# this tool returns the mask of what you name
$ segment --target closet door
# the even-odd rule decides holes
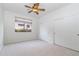
[[[79,52],[79,15],[75,15],[71,16],[58,19],[60,20],[55,21],[55,43],[62,46],[76,50],[78,50]]]
[[[3,19],[2,8],[1,3],[0,6],[0,51],[3,46]]]

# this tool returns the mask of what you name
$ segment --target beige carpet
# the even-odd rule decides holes
[[[0,55],[5,56],[3,55],[10,56],[67,56],[74,55],[72,56],[79,55],[79,52],[73,51],[62,47],[56,46],[55,46],[52,44],[50,44],[46,42],[38,40],[33,40],[35,41],[31,41],[19,43],[15,44],[7,45],[4,47],[0,53]]]

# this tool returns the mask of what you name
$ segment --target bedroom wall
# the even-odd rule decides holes
[[[78,3],[74,3],[72,4],[68,4],[68,5],[54,11],[50,13],[49,13],[43,17],[41,18],[40,19],[40,36],[39,34],[40,39],[50,42],[51,41],[56,44],[69,48],[79,51],[79,45],[78,47],[79,43],[79,35],[78,37],[79,31],[79,15],[78,17],[79,13],[79,7],[78,9],[79,5]]]
[[[13,12],[7,11],[4,12],[5,20],[5,25],[4,23],[5,27],[4,25],[5,30],[3,31],[5,31],[4,40],[4,44],[14,43],[19,42],[25,41],[34,40],[38,38],[38,30],[37,26],[38,22],[37,24],[37,19],[36,19],[33,17],[31,17],[27,15],[28,16],[18,14]],[[14,26],[15,22],[15,16],[26,18],[28,18],[32,20],[32,32],[15,32],[15,24]]]
[[[3,46],[3,11],[2,4],[0,4],[0,51]]]
[[[50,43],[54,43],[54,37],[55,39],[54,33],[55,35],[54,28],[54,19],[58,17],[59,16],[56,17],[55,13],[56,15],[56,10],[58,10],[69,5],[70,4],[67,4],[51,12],[49,12],[41,17],[39,20],[39,28],[40,26],[39,31],[39,39],[46,41]],[[58,15],[60,16],[59,13]],[[55,15],[55,16],[54,17],[54,15]]]

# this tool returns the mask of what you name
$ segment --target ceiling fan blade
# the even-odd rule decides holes
[[[32,7],[33,8],[38,8],[39,7],[39,3],[35,3]]]
[[[31,10],[27,13],[31,13],[33,11]]]
[[[38,9],[41,11],[45,11],[45,9]]]
[[[31,8],[31,7],[27,5],[23,5],[26,6],[24,7]]]
[[[38,12],[34,12],[38,15],[40,14]]]
[[[39,6],[39,3],[35,3],[34,6]]]

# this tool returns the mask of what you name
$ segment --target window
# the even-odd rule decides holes
[[[31,32],[32,30],[32,20],[27,19],[18,17],[15,17],[15,32]]]

